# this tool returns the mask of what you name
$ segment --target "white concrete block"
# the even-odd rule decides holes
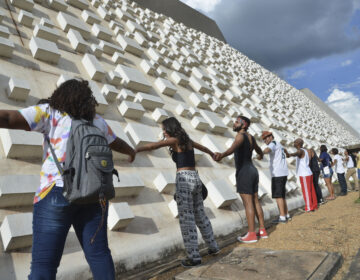
[[[66,0],[66,4],[67,3],[75,7],[80,9],[81,10],[86,10],[89,6],[88,1],[84,0]]]
[[[200,112],[197,108],[190,106],[189,109],[189,113],[192,117],[196,116],[200,116]]]
[[[122,101],[118,107],[118,109],[121,115],[124,117],[135,119],[141,119],[145,112],[145,110],[143,106],[141,104],[128,101]]]
[[[92,80],[101,81],[105,76],[105,71],[101,64],[94,55],[88,54],[87,53],[83,56],[82,61],[82,62],[84,69],[85,69]]]
[[[118,7],[117,9],[116,7],[115,13],[117,17],[121,20],[125,22],[129,21],[127,20],[135,21],[134,17],[130,15],[130,14]]]
[[[156,142],[158,141],[157,134],[160,130],[159,128],[152,127],[139,123],[127,123],[129,124],[125,127],[125,131],[132,141],[136,147],[139,146],[150,143],[151,142]]]
[[[111,56],[116,52],[123,54],[124,53],[123,49],[119,46],[109,42],[105,41],[100,41],[99,46],[103,51],[105,53]]]
[[[103,49],[99,46],[95,44],[91,44],[90,46],[91,52],[94,56],[95,55],[96,58],[101,58],[101,57],[103,53]]]
[[[148,60],[144,59],[140,62],[140,64],[139,65],[142,70],[148,75],[155,75],[155,68],[153,66]]]
[[[115,64],[119,64],[124,62],[125,60],[125,56],[122,54],[118,52],[115,52],[112,57],[112,60]]]
[[[259,177],[259,186],[263,186],[262,187],[265,191],[267,193],[271,194],[271,174],[269,169],[258,169]]]
[[[30,13],[26,11],[22,10],[20,10],[18,17],[18,21],[25,26],[30,27],[32,27],[34,18],[34,16]]]
[[[230,117],[226,116],[222,119],[222,122],[228,127],[233,127],[233,121]]]
[[[202,116],[208,123],[210,125],[211,131],[222,134],[226,132],[227,130],[227,128],[222,121],[217,115],[218,114],[205,110],[200,110],[200,113]]]
[[[140,176],[136,173],[130,174],[126,172],[119,172],[120,182],[117,179],[115,175],[114,180],[114,182],[113,180],[115,191],[115,197],[126,197],[137,196],[144,189],[145,185]]]
[[[3,245],[6,252],[12,250],[31,246],[32,242],[32,213],[21,213],[17,214],[7,215],[4,219],[1,225],[0,230]]]
[[[112,70],[110,71],[109,71],[107,75],[107,79],[109,83],[115,86],[120,86],[121,84],[122,79],[120,74]]]
[[[192,88],[196,91],[203,94],[208,93],[210,94],[214,92],[213,91],[204,81],[193,76],[191,76],[189,80],[189,83]]]
[[[210,77],[207,76],[200,68],[194,67],[192,69],[192,75],[193,75],[197,78],[202,80],[210,82],[211,81]]]
[[[151,85],[142,74],[141,72],[140,72],[136,69],[122,65],[117,65],[115,71],[119,73],[123,79],[123,84],[129,89],[131,89],[135,91],[145,92],[149,92],[151,88]]]
[[[80,32],[80,33],[85,40],[89,39],[91,35],[90,31],[88,27],[84,22],[77,18],[67,14],[63,12],[59,12],[57,16],[57,20],[61,28],[64,32],[69,32],[67,31],[71,28]]]
[[[60,37],[60,34],[56,29],[50,28],[49,27],[38,24],[34,26],[33,35],[36,37],[40,38],[56,43]]]
[[[55,28],[55,26],[53,22],[49,19],[43,17],[42,19],[41,17],[40,24],[41,25],[51,28]]]
[[[212,201],[216,208],[219,208],[229,206],[235,201],[236,201],[238,197],[232,186],[225,180],[223,179],[216,179],[218,180],[214,180],[207,183],[206,186],[208,190],[208,195],[211,201]]]
[[[135,94],[131,91],[127,89],[123,88],[122,90],[121,88],[120,94],[118,96],[118,100],[121,101],[125,100],[128,101],[134,101],[135,97]]]
[[[146,52],[149,58],[152,60],[156,61],[157,63],[162,64],[163,62],[164,61],[162,56],[154,49],[150,47],[151,48],[148,48],[147,52]]]
[[[59,11],[63,12],[67,10],[68,6],[65,2],[64,0],[48,0],[48,3],[51,8],[57,11]]]
[[[107,28],[98,24],[94,23],[91,29],[92,34],[99,39],[107,41],[111,41],[112,36],[112,32]]]
[[[70,44],[74,50],[81,53],[85,53],[87,49],[88,45],[87,44],[78,31],[70,28],[67,34],[67,38],[69,39],[70,43]]]
[[[91,25],[95,23],[100,24],[101,22],[101,18],[99,16],[92,12],[87,10],[83,10],[81,14],[82,19],[87,23]]]
[[[191,125],[196,129],[201,130],[206,130],[210,128],[209,123],[203,118],[199,116],[194,116],[191,121]]]
[[[101,5],[97,7],[97,12],[101,18],[107,21],[109,21],[111,18],[110,14],[106,7],[103,5]]]
[[[157,88],[160,93],[170,96],[172,96],[177,92],[177,88],[168,80],[158,77],[155,81],[154,83],[156,88]]]
[[[140,33],[139,32],[135,32],[134,35],[134,39],[140,46],[144,47],[148,47],[148,42],[144,36]]]
[[[194,105],[195,106],[200,109],[206,109],[208,108],[208,104],[204,98],[204,97],[196,93],[192,92],[189,97],[190,100]]]
[[[189,81],[188,77],[181,73],[176,71],[173,71],[170,75],[170,77],[174,83],[181,86],[186,87],[189,85]]]
[[[5,26],[0,25],[0,37],[2,37],[8,39],[10,35],[10,33],[9,29]]]
[[[143,50],[139,44],[134,40],[126,36],[119,34],[116,38],[117,41],[120,45],[125,51],[133,54],[140,57],[143,53]]]
[[[101,92],[104,96],[107,102],[114,102],[117,97],[119,93],[119,91],[113,86],[108,84],[104,84],[104,85],[101,90]]]
[[[170,203],[169,202],[168,206],[174,218],[177,218],[178,216],[178,210],[176,201],[173,198]]]
[[[11,40],[4,38],[0,37],[0,56],[7,57],[11,58],[14,48],[15,50],[15,46],[14,44]]]
[[[5,16],[5,13],[1,10],[0,11],[0,24]]]
[[[185,117],[188,115],[189,111],[189,106],[185,105],[187,104],[181,103],[176,106],[175,111],[178,115]]]
[[[109,207],[108,216],[108,228],[113,231],[120,230],[118,229],[126,228],[135,217],[129,206],[127,202],[123,202],[119,203],[111,203]]]
[[[27,206],[31,206],[33,203],[33,199],[36,191],[39,185],[40,179],[39,175],[5,175],[0,177],[0,207],[3,208],[10,207]]]
[[[158,123],[160,123],[164,120],[168,118],[169,116],[165,110],[160,108],[156,108],[153,112],[152,114],[152,118]]]
[[[34,6],[34,2],[31,0],[10,0],[10,3],[14,6],[27,11],[31,12]]]
[[[61,55],[59,49],[58,49],[56,44],[47,40],[36,37],[32,37],[29,43],[29,47],[31,51],[33,57],[39,60],[55,64],[57,64],[59,60]]]
[[[8,96],[10,99],[21,100],[19,101],[24,101],[26,100],[28,96],[30,91],[30,87],[27,81],[22,79],[15,78],[11,78],[9,81],[8,86]]]
[[[61,74],[58,79],[56,84],[58,88],[63,82],[64,82],[68,80],[74,79],[74,77],[69,75]]]
[[[146,30],[140,25],[134,21],[130,20],[127,20],[126,22],[126,26],[128,30],[132,33],[134,33],[138,32],[142,34],[143,36],[147,36]]]
[[[167,173],[161,172],[160,172],[153,182],[155,186],[160,193],[164,193],[173,194],[175,191],[175,176],[173,173],[165,172]]]
[[[140,103],[143,107],[150,110],[154,110],[156,108],[161,108],[164,106],[164,102],[163,101],[160,97],[144,93],[140,92],[136,94],[135,98],[135,102],[136,102]]]

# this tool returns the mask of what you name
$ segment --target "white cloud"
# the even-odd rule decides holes
[[[292,80],[293,80],[301,78],[305,76],[306,76],[306,72],[303,70],[299,70],[295,72],[288,78]]]
[[[349,59],[341,63],[341,67],[342,65],[343,67],[351,65],[353,62],[353,61]]]
[[[360,101],[359,97],[352,92],[348,91],[343,91],[338,89],[334,89],[328,97],[326,101],[327,105],[332,109],[357,131],[360,132],[360,109],[359,111],[360,105]]]
[[[220,0],[180,0],[189,6],[195,9],[201,10],[206,13],[210,12],[214,10],[216,5],[217,5],[222,1]]]

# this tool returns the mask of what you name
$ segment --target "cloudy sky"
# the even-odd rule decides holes
[[[360,132],[360,9],[360,0],[180,0],[203,13],[216,21],[228,43],[264,67],[276,73],[290,84],[299,89],[307,87],[332,108],[357,130]]]

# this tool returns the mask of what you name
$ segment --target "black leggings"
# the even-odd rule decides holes
[[[313,182],[317,198],[317,202],[320,203],[323,199],[322,193],[321,189],[319,185],[319,180],[320,172],[313,172]]]

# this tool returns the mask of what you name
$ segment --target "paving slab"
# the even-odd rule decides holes
[[[236,248],[229,254],[215,261],[186,271],[175,277],[176,280],[235,280],[242,279],[261,280],[265,279],[300,280],[308,279],[309,280],[331,279],[332,276],[342,264],[342,256],[338,253],[301,251],[275,251],[266,249],[248,248]]]
[[[344,278],[343,280],[356,280],[360,278],[360,248],[357,254],[354,258],[351,264],[348,272]]]

